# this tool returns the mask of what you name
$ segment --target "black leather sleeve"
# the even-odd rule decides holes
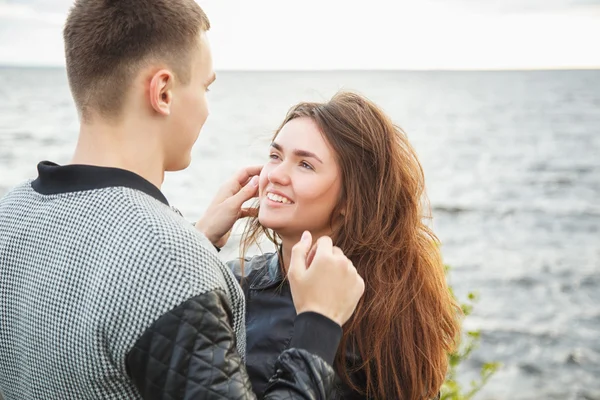
[[[235,347],[235,335],[230,325],[231,317],[226,294],[220,290],[215,290],[189,300],[161,317],[145,332],[126,357],[127,372],[144,399],[220,399],[256,399],[241,359]],[[330,364],[333,360],[325,360],[321,357],[329,358],[329,354],[335,354],[341,333],[341,328],[318,314],[299,314],[296,345],[281,354],[275,366],[275,372],[262,398],[273,400],[325,400],[333,389],[334,373]],[[329,337],[327,341],[315,341],[310,338]],[[335,349],[329,348],[333,342]]]

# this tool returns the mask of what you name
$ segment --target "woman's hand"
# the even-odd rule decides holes
[[[262,169],[262,165],[248,167],[241,170],[231,179],[222,186],[202,217],[195,225],[216,247],[221,248],[226,244],[231,232],[232,227],[238,219],[253,216],[257,216],[257,210],[253,208],[242,208],[243,203],[258,196],[258,176]]]

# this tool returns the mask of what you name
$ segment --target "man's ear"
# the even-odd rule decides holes
[[[171,71],[165,69],[161,69],[152,76],[149,89],[149,98],[152,108],[158,113],[162,115],[170,115],[173,96],[173,92],[172,92],[174,81],[174,77]]]

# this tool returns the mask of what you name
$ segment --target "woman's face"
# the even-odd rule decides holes
[[[340,198],[341,186],[341,175],[333,151],[311,118],[296,118],[285,124],[271,145],[269,152],[269,161],[262,169],[259,182],[259,192],[260,208],[258,217],[261,224],[266,227],[272,229],[284,238],[289,237],[294,239],[305,230],[310,230],[314,238],[332,233],[330,224],[332,213]]]

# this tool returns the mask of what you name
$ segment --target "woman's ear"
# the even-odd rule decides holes
[[[338,212],[340,216],[344,217],[346,216],[347,208],[347,204],[345,200],[341,200],[337,208]]]
[[[342,228],[344,221],[345,221],[346,209],[345,205],[341,205],[335,208],[334,211],[332,215],[330,224],[330,228],[335,232]]]

